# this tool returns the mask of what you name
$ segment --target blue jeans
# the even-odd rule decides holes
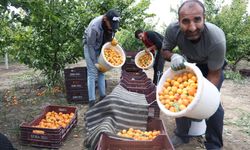
[[[223,130],[224,110],[220,103],[220,105],[217,110],[210,118],[206,119],[206,123],[207,127],[205,135],[206,141],[204,144],[205,144],[206,149],[214,149],[223,147],[223,141],[222,134]],[[188,132],[191,125],[191,119],[186,117],[175,118],[176,124],[175,134],[181,138],[185,143],[189,141],[189,139]],[[208,72],[208,68],[207,65],[201,65],[197,64],[197,66],[201,71],[204,77],[207,77]],[[224,74],[222,69],[221,76],[217,89],[220,90],[221,87],[224,80]]]
[[[84,54],[87,66],[87,79],[88,91],[89,101],[93,101],[96,100],[96,93],[95,89],[96,85],[96,78],[97,80],[99,93],[100,95],[100,97],[102,97],[106,95],[105,82],[105,77],[104,73],[101,72],[97,70],[97,69],[95,66],[95,60],[99,59],[98,58],[99,53],[96,49],[96,51],[90,51],[87,45],[84,45]],[[95,58],[94,60],[92,59]]]
[[[161,54],[160,50],[157,50],[156,52],[155,61],[153,67],[154,70],[153,81],[154,84],[157,85],[163,73],[163,69],[164,67],[165,61]]]

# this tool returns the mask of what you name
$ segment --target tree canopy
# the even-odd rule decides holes
[[[142,0],[136,4],[134,0],[87,0],[77,0],[73,1],[63,0],[29,0],[25,1],[21,0],[10,0],[10,1],[3,3],[2,11],[4,12],[9,11],[6,6],[10,4],[25,11],[26,13],[25,17],[21,19],[20,15],[14,16],[11,19],[16,20],[15,24],[19,24],[18,26],[14,26],[8,33],[3,33],[5,45],[12,43],[12,53],[20,62],[25,64],[32,68],[41,70],[47,78],[48,84],[55,84],[60,81],[61,73],[67,64],[76,63],[83,55],[82,42],[82,38],[84,30],[92,18],[105,13],[109,9],[114,8],[120,11],[122,17],[121,24],[121,29],[127,29],[144,24],[143,20],[148,17],[152,16],[152,14],[146,14],[145,11],[148,7],[150,3],[149,0]],[[6,30],[13,26],[13,22],[4,20]],[[8,32],[3,30],[1,32]]]
[[[7,52],[20,62],[25,64],[32,68],[42,71],[47,79],[47,83],[51,85],[57,84],[62,76],[62,72],[66,65],[77,62],[83,56],[82,37],[85,29],[91,20],[95,17],[103,14],[109,9],[114,8],[121,12],[121,16],[120,31],[116,33],[116,37],[125,50],[136,50],[143,47],[142,43],[135,39],[134,35],[134,31],[140,28],[145,30],[155,28],[154,24],[144,22],[145,19],[155,16],[146,12],[150,4],[150,0],[88,0],[2,0],[0,3],[0,54],[2,55]],[[249,60],[250,33],[249,12],[247,12],[247,0],[233,0],[231,5],[225,6],[221,8],[216,4],[217,0],[205,1],[206,13],[206,17],[207,21],[211,22],[222,28],[225,33],[227,41],[227,58],[233,69],[240,60],[245,59]],[[8,8],[13,5],[19,11],[18,15]]]

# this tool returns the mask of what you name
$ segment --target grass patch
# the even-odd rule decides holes
[[[226,70],[225,72],[224,70],[225,79],[229,79],[237,82],[242,83],[246,80],[245,79],[239,72],[235,72],[230,70]]]
[[[239,114],[239,118],[238,118],[235,120],[225,120],[224,123],[225,125],[229,125],[231,124],[236,126],[240,128],[240,132],[241,130],[242,132],[248,134],[246,135],[250,136],[250,114],[242,110],[237,110],[239,111],[235,112]]]

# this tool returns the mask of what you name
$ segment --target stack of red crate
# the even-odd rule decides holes
[[[139,68],[135,65],[135,57],[137,53],[136,51],[126,51],[126,61],[124,65],[122,66],[122,70],[124,70],[130,72],[139,72],[143,70]]]
[[[66,92],[67,96],[67,100],[70,104],[71,102],[78,103],[88,103],[88,95],[87,78],[87,68],[85,67],[74,67],[76,68],[72,68],[64,69],[65,80]]]
[[[122,86],[129,91],[138,93],[145,94],[146,99],[150,106],[149,107],[149,117],[159,117],[160,113],[160,110],[157,104],[156,99],[156,87],[150,78],[149,79],[144,71],[143,73],[143,70],[139,68],[135,65],[134,58],[136,54],[136,52],[127,52],[126,55],[131,59],[126,60],[126,63],[123,65],[121,75],[120,81],[120,85]]]
[[[122,86],[129,91],[134,92],[140,93],[141,94],[145,94],[146,99],[149,105],[149,117],[159,117],[160,113],[160,110],[157,104],[156,99],[156,87],[150,78],[149,79],[145,73],[146,72],[128,72],[124,70],[123,70],[121,74],[122,74],[120,80],[120,85]]]

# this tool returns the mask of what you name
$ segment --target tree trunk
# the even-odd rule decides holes
[[[9,69],[8,58],[8,53],[6,51],[5,56],[5,65],[6,69]]]

